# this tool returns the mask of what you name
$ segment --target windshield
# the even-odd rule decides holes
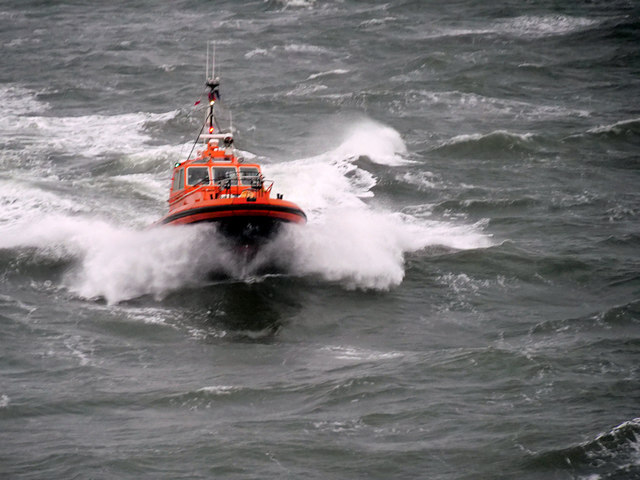
[[[229,185],[237,185],[237,173],[235,167],[213,167],[214,175],[214,183],[218,184],[222,183],[226,183],[225,180],[229,180]]]
[[[202,184],[209,184],[209,172],[208,167],[191,167],[187,169],[187,184],[192,186]]]
[[[252,167],[240,167],[240,181],[242,185],[251,185],[252,181],[258,178],[259,172],[258,168]]]

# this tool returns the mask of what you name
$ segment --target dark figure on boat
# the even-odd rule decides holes
[[[212,80],[207,80],[206,85],[210,90],[208,98],[209,98],[209,101],[213,101],[220,100],[220,93],[219,89],[220,85],[220,82],[218,77],[216,77],[216,78]]]

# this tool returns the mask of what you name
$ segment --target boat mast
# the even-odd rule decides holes
[[[207,62],[205,75],[206,79],[206,85],[209,89],[208,100],[209,101],[206,122],[209,128],[209,133],[212,135],[217,127],[214,114],[214,109],[215,103],[220,97],[219,87],[220,83],[219,78],[215,76],[215,42],[213,42],[213,51],[211,59],[211,75],[209,78],[209,43],[207,43]]]
[[[211,139],[224,139],[225,147],[233,145],[232,133],[223,135],[217,123],[214,112],[215,102],[220,99],[220,93],[219,89],[220,83],[219,78],[215,76],[215,42],[207,41],[207,50],[205,72],[205,85],[209,88],[207,112],[204,122],[187,158],[190,159],[196,145],[200,140],[208,144]],[[213,44],[213,53],[211,57],[211,76],[209,76],[210,52],[210,44]],[[207,126],[207,130],[204,134],[205,128]],[[200,103],[199,100],[196,104]]]

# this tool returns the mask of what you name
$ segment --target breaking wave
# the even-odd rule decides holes
[[[91,115],[57,117],[46,115],[50,108],[48,104],[39,100],[36,93],[16,85],[0,88],[0,99],[6,106],[4,114],[0,119],[0,126],[3,136],[0,140],[5,148],[22,150],[19,160],[33,166],[37,161],[48,169],[45,159],[54,154],[68,155],[77,158],[93,159],[107,155],[147,155],[165,157],[167,152],[174,155],[182,149],[183,145],[173,146],[164,145],[160,148],[149,145],[154,138],[148,128],[152,124],[164,124],[175,119],[180,112],[176,110],[163,113],[138,112],[113,115],[96,114]],[[4,154],[2,161],[9,159],[15,163],[16,158]]]
[[[597,20],[581,17],[574,17],[563,15],[547,15],[543,16],[521,16],[501,21],[496,24],[496,31],[528,37],[541,37],[559,35],[563,35],[593,27],[599,23]]]
[[[447,153],[470,155],[483,155],[490,154],[494,155],[504,151],[515,152],[527,152],[533,150],[536,144],[534,135],[530,133],[519,134],[503,130],[497,130],[486,134],[466,134],[453,137],[434,149],[433,151]]]
[[[488,35],[505,35],[523,38],[537,38],[566,35],[592,28],[600,23],[596,20],[583,17],[575,17],[563,15],[546,15],[542,16],[521,16],[499,20],[483,28],[452,28],[428,33],[426,38],[436,38],[444,36]]]
[[[619,425],[607,432],[598,435],[593,439],[580,444],[563,449],[549,451],[535,455],[533,463],[550,467],[570,470],[583,475],[587,474],[592,475],[587,478],[640,478],[640,418],[635,418]]]
[[[251,281],[267,266],[275,266],[290,275],[316,277],[326,281],[337,282],[346,288],[387,289],[399,284],[404,276],[404,255],[434,244],[460,249],[488,247],[492,242],[479,225],[459,225],[416,217],[375,207],[369,204],[377,178],[357,161],[364,158],[390,169],[406,163],[406,147],[399,133],[391,127],[367,119],[354,123],[334,149],[315,156],[282,163],[265,165],[265,175],[276,180],[276,189],[299,204],[308,213],[309,223],[303,228],[286,228],[279,237],[259,251],[249,262],[239,258],[237,250],[227,245],[212,226],[162,227],[141,230],[133,226],[139,224],[132,212],[122,212],[114,219],[103,209],[100,218],[93,216],[91,208],[82,208],[83,203],[69,196],[72,192],[50,191],[41,196],[39,188],[24,185],[3,194],[2,203],[9,205],[0,236],[0,249],[20,250],[36,248],[40,257],[71,260],[71,265],[64,276],[63,287],[83,298],[103,298],[110,304],[148,294],[160,298],[172,291],[205,281],[209,273],[214,272],[235,279]],[[155,193],[158,181],[148,175],[132,174],[115,180],[154,183],[146,202],[160,202]],[[137,218],[149,218],[162,209],[154,206],[152,211],[138,211]],[[117,195],[110,201],[115,212],[119,211],[121,201]],[[137,126],[147,115],[132,115],[130,120]],[[97,148],[102,151],[111,147],[101,143]],[[26,201],[35,196],[42,201]],[[25,189],[31,189],[31,194],[24,196]]]
[[[620,137],[624,136],[629,137],[638,137],[640,134],[640,118],[634,118],[613,123],[613,124],[599,126],[587,130],[587,133],[595,135],[602,135],[612,137]]]

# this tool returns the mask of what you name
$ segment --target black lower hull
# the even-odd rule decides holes
[[[278,219],[269,217],[229,217],[213,220],[205,220],[194,223],[211,223],[216,225],[217,231],[231,242],[237,245],[246,246],[256,246],[266,242],[275,237],[281,229],[284,222]]]

